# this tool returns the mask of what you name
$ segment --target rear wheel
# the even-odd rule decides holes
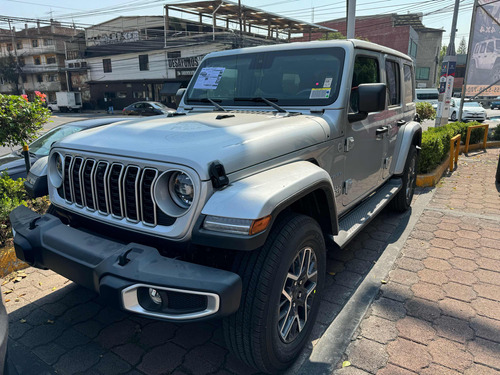
[[[457,116],[456,112],[452,112],[451,116],[450,117],[452,121],[456,121],[457,120]]]
[[[398,212],[404,212],[410,208],[416,184],[416,176],[418,160],[418,156],[416,148],[413,144],[409,150],[406,161],[404,170],[401,176],[402,180],[402,185],[401,189],[394,198],[390,201],[390,207],[394,210]]]
[[[326,261],[324,239],[318,223],[310,217],[296,214],[289,214],[276,223],[265,244],[260,250],[243,254],[236,262],[236,270],[243,279],[242,301],[238,311],[224,320],[224,331],[227,344],[233,353],[247,364],[264,372],[273,373],[287,368],[296,358],[305,345],[318,313],[321,291],[323,287]]]

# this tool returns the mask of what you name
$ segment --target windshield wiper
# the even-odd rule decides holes
[[[279,112],[288,114],[289,112],[284,109],[275,103],[272,102],[274,101],[278,101],[278,99],[274,98],[254,97],[245,98],[243,97],[238,97],[234,98],[234,101],[246,101],[259,102],[263,102],[274,108]]]
[[[213,105],[219,110],[226,112],[227,110],[219,104],[215,100],[208,98],[197,98],[195,99],[189,99],[189,101],[192,101],[206,103],[210,103]],[[220,102],[222,101],[220,100],[216,100]]]

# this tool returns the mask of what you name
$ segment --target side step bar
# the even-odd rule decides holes
[[[332,237],[333,241],[342,248],[346,246],[355,236],[362,229],[382,210],[399,191],[402,186],[402,181],[400,178],[396,178],[389,181],[378,191],[372,196],[367,199],[352,211],[340,220],[339,225],[339,231],[338,235]]]

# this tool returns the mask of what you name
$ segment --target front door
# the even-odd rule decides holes
[[[387,133],[385,112],[369,113],[365,119],[349,122],[346,127],[345,164],[345,174],[343,197],[343,205],[348,206],[375,189],[380,179],[384,156],[385,140]],[[356,57],[355,62],[352,83],[349,112],[351,115],[358,113],[359,98],[357,94],[358,85],[364,83],[381,83],[381,77],[380,68],[383,63],[380,59],[378,54],[367,51],[360,51]]]

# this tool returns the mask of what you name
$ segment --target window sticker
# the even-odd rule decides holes
[[[312,88],[311,93],[309,99],[328,99],[330,95],[331,89],[329,88]]]
[[[195,83],[194,89],[198,89],[213,90],[217,89],[219,83],[224,72],[225,68],[223,67],[204,67],[201,71]]]
[[[323,85],[323,88],[330,88],[332,84],[333,78],[328,77],[327,79],[326,77]]]

